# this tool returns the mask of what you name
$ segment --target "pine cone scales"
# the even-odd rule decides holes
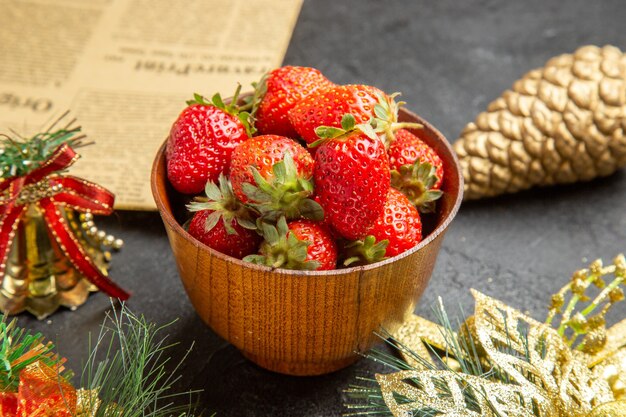
[[[566,54],[553,58],[542,68],[531,71],[489,105],[487,111],[479,114],[474,122],[467,125],[454,145],[461,164],[465,181],[465,199],[469,200],[515,192],[532,187],[589,180],[599,176],[608,176],[626,164],[626,55],[614,47],[584,46],[572,54]]]

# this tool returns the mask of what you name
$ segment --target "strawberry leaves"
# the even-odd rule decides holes
[[[378,137],[371,123],[356,124],[356,120],[354,116],[348,113],[343,115],[341,122],[341,128],[329,126],[320,126],[315,129],[315,132],[320,139],[308,145],[308,147],[313,148],[317,147],[326,142],[333,139],[342,139],[357,131],[363,133],[371,139],[374,140],[378,140]]]
[[[264,178],[254,166],[250,167],[256,184],[246,183],[242,185],[243,191],[251,202],[250,206],[257,210],[263,221],[275,222],[282,216],[291,219],[304,218],[314,220],[323,220],[323,209],[318,203],[309,198],[313,192],[313,184],[308,179],[300,177],[290,152],[286,152],[283,159],[272,166],[272,177],[268,179]]]
[[[438,180],[435,167],[431,164],[427,162],[421,163],[419,160],[414,163],[400,166],[398,170],[391,170],[391,185],[395,188],[403,193],[420,212],[427,213],[435,212],[435,201],[439,199],[444,193],[440,190],[432,189]]]
[[[313,242],[298,239],[293,232],[289,230],[286,219],[282,216],[280,217],[275,226],[265,222],[258,222],[264,241],[261,245],[260,250],[260,254],[248,255],[242,260],[256,264],[268,266],[274,268],[281,268],[303,270],[316,270],[319,266],[319,261],[307,261],[307,249]]]
[[[247,133],[250,137],[257,132],[253,123],[253,119],[250,112],[247,111],[249,106],[239,106],[239,97],[241,90],[241,84],[238,84],[237,88],[231,100],[226,104],[219,93],[215,93],[212,97],[210,101],[200,94],[194,92],[194,99],[186,101],[186,104],[190,106],[195,104],[209,106],[214,106],[224,111],[229,114],[238,118],[245,128]]]
[[[423,125],[416,123],[402,123],[398,121],[398,113],[400,108],[406,103],[402,101],[395,102],[396,97],[400,96],[399,91],[390,95],[385,95],[377,92],[376,97],[378,101],[374,106],[374,116],[369,123],[388,149],[390,145],[395,139],[395,132],[402,128],[422,129]]]
[[[206,219],[205,228],[208,232],[213,229],[221,219],[228,234],[236,234],[235,230],[232,226],[232,220],[235,219],[238,224],[245,229],[256,230],[256,225],[252,219],[251,214],[247,208],[236,199],[233,193],[231,184],[224,174],[220,174],[218,181],[219,185],[209,181],[205,186],[205,193],[206,197],[196,197],[193,202],[189,203],[187,207],[190,212],[196,212],[204,210],[212,210]]]
[[[385,259],[386,249],[389,243],[389,240],[382,240],[377,242],[375,236],[369,235],[364,238],[359,240],[351,241],[345,244],[343,248],[343,253],[344,259],[342,263],[346,267],[351,266],[364,265],[374,263]]]

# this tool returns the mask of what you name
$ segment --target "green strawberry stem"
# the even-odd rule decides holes
[[[347,267],[348,266],[364,265],[374,263],[385,259],[385,253],[389,242],[387,239],[377,242],[375,237],[371,235],[367,235],[364,239],[352,241],[344,245],[343,256],[344,256],[343,265]]]
[[[248,100],[246,104],[247,110],[251,111],[250,112],[251,118],[251,124],[256,120],[255,116],[258,110],[259,106],[267,92],[267,80],[269,76],[269,71],[263,75],[261,79],[257,82],[251,83],[254,89],[254,93]]]
[[[372,139],[378,139],[382,140],[387,150],[395,138],[395,131],[402,129],[418,129],[423,128],[423,124],[408,122],[397,122],[398,105],[404,102],[395,103],[394,98],[399,93],[395,93],[387,98],[382,95],[377,95],[379,103],[374,106],[375,117],[372,117],[367,123],[357,124],[354,116],[348,113],[344,114],[341,121],[341,127],[327,126],[319,126],[315,129],[315,133],[320,139],[309,144],[308,147],[313,148],[317,147],[331,139],[342,139],[348,136],[355,131],[358,130],[365,134]]]
[[[432,189],[433,185],[437,183],[438,179],[435,167],[431,164],[427,162],[421,163],[417,160],[415,163],[403,165],[397,170],[391,170],[391,186],[405,194],[411,203],[417,207],[420,212],[429,213],[435,211],[435,201],[443,195],[442,191]]]
[[[238,84],[235,92],[231,100],[226,104],[219,93],[215,93],[212,97],[210,101],[200,94],[194,92],[194,98],[185,102],[188,105],[198,104],[203,105],[214,106],[239,119],[245,128],[250,137],[256,133],[251,115],[247,110],[249,109],[248,102],[244,105],[239,105],[239,96],[242,88],[241,84]]]
[[[394,132],[400,129],[420,129],[424,127],[423,125],[419,123],[405,122],[398,122],[393,124],[393,130]]]
[[[275,226],[259,220],[257,221],[258,227],[264,239],[259,250],[259,254],[246,256],[243,260],[251,263],[268,266],[272,268],[282,268],[296,270],[316,270],[319,266],[319,261],[307,261],[307,251],[312,242],[299,240],[289,229],[287,224],[286,217],[280,217]]]
[[[313,148],[317,147],[331,140],[344,140],[355,132],[360,131],[373,140],[377,140],[378,136],[370,123],[356,124],[356,118],[351,114],[347,113],[343,115],[341,122],[341,128],[329,126],[318,126],[315,130],[316,135],[321,138],[320,139],[309,144],[308,147]]]
[[[318,203],[309,198],[313,192],[313,184],[308,180],[299,176],[296,165],[290,152],[286,152],[283,159],[272,166],[273,178],[268,181],[261,175],[255,167],[250,167],[256,184],[245,183],[242,185],[244,193],[253,202],[249,205],[256,210],[264,221],[275,223],[279,217],[284,216],[289,219],[305,218],[318,221],[323,219],[323,209]]]
[[[424,128],[422,124],[410,122],[398,122],[398,113],[400,108],[407,103],[400,101],[396,103],[395,98],[401,94],[397,92],[387,96],[381,94],[377,94],[378,103],[374,107],[375,116],[370,122],[375,131],[379,135],[388,150],[390,145],[395,139],[395,131],[402,129],[419,129]]]
[[[232,226],[233,219],[242,227],[247,229],[254,230],[257,228],[250,211],[246,206],[237,200],[233,192],[230,182],[223,173],[218,177],[219,186],[209,180],[205,187],[205,191],[206,197],[196,197],[193,202],[189,203],[187,207],[190,212],[209,210],[214,211],[207,218],[205,228],[208,231],[214,228],[220,219],[221,219],[228,234],[237,234],[236,230]]]

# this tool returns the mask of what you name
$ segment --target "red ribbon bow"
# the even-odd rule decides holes
[[[78,159],[78,155],[66,144],[59,147],[42,165],[24,176],[10,178],[0,182],[0,195],[8,189],[8,199],[0,200],[0,278],[4,276],[9,251],[21,216],[28,206],[19,197],[26,187],[40,182],[45,179],[50,191],[42,198],[34,202],[39,206],[57,243],[64,249],[75,268],[79,271],[92,283],[108,295],[123,300],[128,299],[129,294],[104,275],[85,251],[74,235],[60,211],[59,206],[69,207],[77,211],[108,215],[113,211],[114,194],[96,184],[71,176],[49,176],[70,166]]]

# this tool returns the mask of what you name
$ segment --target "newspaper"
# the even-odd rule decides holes
[[[81,158],[72,169],[71,173],[105,186],[116,194],[116,209],[155,210],[149,186],[149,175],[154,155],[166,138],[172,123],[195,92],[209,96],[218,91],[225,97],[232,95],[239,81],[245,88],[270,69],[281,64],[303,0],[2,0],[0,4],[0,131],[11,129],[25,136],[31,135],[69,109],[94,145],[80,148]]]

